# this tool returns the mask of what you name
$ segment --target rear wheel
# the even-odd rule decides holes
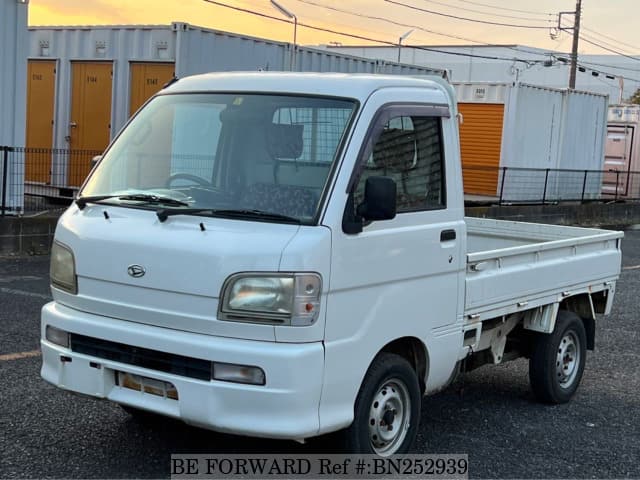
[[[354,420],[351,426],[342,433],[346,450],[355,453],[375,454],[385,456],[407,452],[415,439],[419,423],[421,395],[418,379],[414,370],[407,360],[397,354],[382,353],[374,360],[363,381],[355,403]]]
[[[536,338],[533,351],[529,365],[529,373],[531,385],[534,393],[541,402],[557,404],[568,402],[577,390],[583,374],[586,357],[586,334],[584,324],[578,315],[572,312],[561,310],[558,314],[554,331],[550,334],[538,334]]]

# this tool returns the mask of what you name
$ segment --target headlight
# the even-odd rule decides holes
[[[219,317],[224,320],[254,322],[301,326],[307,326],[312,324],[318,319],[321,290],[321,280],[319,275],[312,273],[297,274],[259,273],[233,275],[225,282],[221,294]]]
[[[77,286],[74,257],[72,251],[67,247],[55,241],[52,247],[51,254],[50,277],[52,286],[73,294],[77,294]]]

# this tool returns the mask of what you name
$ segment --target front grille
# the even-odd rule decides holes
[[[113,361],[177,375],[207,381],[211,380],[211,361],[199,359],[113,342],[71,333],[71,350],[78,353]]]

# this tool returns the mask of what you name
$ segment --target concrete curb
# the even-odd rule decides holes
[[[640,224],[640,204],[619,202],[605,203],[570,204],[550,205],[516,206],[484,206],[468,207],[464,210],[467,216],[550,224],[625,229]]]
[[[45,255],[49,253],[58,219],[62,212],[57,212],[53,215],[49,214],[45,216],[29,217],[4,217],[0,218],[0,256],[15,255]]]

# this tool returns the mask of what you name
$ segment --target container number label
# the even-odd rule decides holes
[[[98,83],[98,77],[96,76],[87,76],[87,83]]]

